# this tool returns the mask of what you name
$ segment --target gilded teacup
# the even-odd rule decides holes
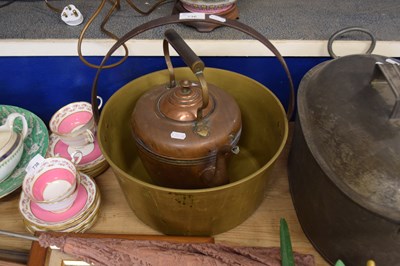
[[[70,146],[83,146],[94,142],[95,138],[96,130],[96,125],[93,117],[92,108],[91,104],[87,102],[73,102],[63,107],[56,112],[52,117],[49,124],[50,130],[56,135],[66,144]],[[100,97],[98,97],[100,100],[99,108],[101,107],[102,101]]]

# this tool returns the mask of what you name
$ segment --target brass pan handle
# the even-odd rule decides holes
[[[163,47],[164,55],[169,72],[170,78],[170,86],[171,88],[176,86],[176,82],[173,68],[169,52],[169,44],[174,48],[177,53],[181,56],[183,60],[196,76],[200,83],[202,91],[202,106],[198,108],[197,113],[197,122],[202,118],[202,111],[208,106],[209,100],[208,90],[208,86],[203,74],[204,68],[205,67],[204,63],[194,52],[181,37],[176,31],[172,29],[165,30],[164,36]]]

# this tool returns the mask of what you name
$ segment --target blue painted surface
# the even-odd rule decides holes
[[[47,125],[53,113],[61,107],[73,101],[90,101],[91,87],[97,70],[86,66],[76,57],[56,57],[0,57],[0,104],[16,105],[39,115]],[[224,69],[240,73],[258,81],[273,91],[285,106],[287,105],[289,88],[287,79],[283,70],[276,58],[272,57],[201,57],[207,66]],[[149,73],[166,68],[164,57],[129,57],[125,63],[115,68],[102,71],[99,82],[99,93],[105,101],[117,90],[125,84],[136,78]],[[306,72],[314,66],[331,58],[317,58],[291,57],[285,59],[292,74],[296,88]],[[174,67],[185,66],[180,58],[173,58]],[[99,63],[103,57],[91,57],[87,59],[93,63]],[[115,57],[109,63],[121,58]]]

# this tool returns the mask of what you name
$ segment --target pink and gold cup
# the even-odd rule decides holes
[[[91,104],[87,102],[74,102],[67,105],[58,110],[52,117],[49,124],[50,130],[56,135],[66,144],[70,146],[83,146],[94,142],[95,138],[96,130],[96,125],[93,117],[92,108]],[[101,97],[98,97],[99,101],[99,108],[101,108],[102,102]]]
[[[80,175],[73,162],[63,158],[47,158],[41,163],[39,168],[33,173],[28,173],[24,180],[22,185],[24,193],[36,204],[42,209],[53,212],[62,212],[67,210],[74,202],[77,196],[78,189],[80,182]]]

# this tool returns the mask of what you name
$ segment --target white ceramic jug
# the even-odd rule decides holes
[[[27,122],[24,116],[18,113],[12,113],[8,115],[5,125],[0,126],[0,182],[7,178],[12,172],[18,164],[22,156],[23,152],[23,142],[27,135],[28,131],[28,127]],[[22,121],[22,129],[21,133],[14,132],[14,123],[17,118],[20,118]]]

